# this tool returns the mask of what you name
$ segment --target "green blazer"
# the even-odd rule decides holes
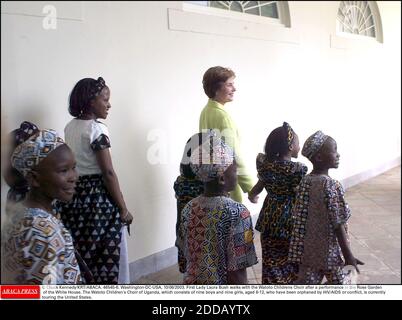
[[[216,101],[209,99],[207,104],[201,112],[199,123],[199,130],[206,129],[218,129],[223,137],[225,137],[225,141],[234,149],[236,156],[236,160],[238,167],[238,183],[235,189],[231,193],[231,198],[238,202],[242,202],[242,194],[241,190],[245,193],[249,192],[254,185],[253,180],[246,172],[245,165],[241,155],[240,144],[240,140],[237,128],[234,122],[230,116],[225,110],[223,105]]]

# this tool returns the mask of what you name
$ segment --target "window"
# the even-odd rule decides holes
[[[185,3],[209,8],[211,13],[214,12],[218,14],[224,15],[224,10],[229,13],[228,11],[237,14],[247,14],[244,16],[256,16],[264,18],[268,21],[276,23],[280,23],[287,27],[290,27],[290,22],[289,9],[287,1],[185,1]],[[214,11],[216,8],[220,10]],[[261,22],[261,20],[253,20],[257,21]]]
[[[277,1],[206,1],[208,6],[227,10],[240,12],[262,16],[273,18],[279,18],[278,14],[277,5]]]
[[[300,33],[292,28],[289,10],[289,6],[287,1],[183,1],[176,4],[181,4],[181,8],[168,8],[168,24],[169,30],[176,31],[181,31],[242,38],[270,41],[292,44],[300,44]]]
[[[375,1],[341,1],[338,11],[337,18],[337,30],[339,34],[348,35],[370,37],[376,39],[380,42],[382,42],[381,22],[378,9]]]

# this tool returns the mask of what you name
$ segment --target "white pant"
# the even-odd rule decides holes
[[[121,237],[122,235],[120,246],[120,254],[119,267],[118,284],[130,284],[130,276],[128,258],[127,237],[128,232],[127,231],[127,226],[123,226],[122,228]]]

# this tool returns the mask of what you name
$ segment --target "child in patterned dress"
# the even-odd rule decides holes
[[[233,150],[219,138],[215,137],[211,140],[193,150],[190,160],[190,165],[197,178],[204,182],[204,193],[187,204],[182,211],[177,244],[181,250],[186,261],[184,277],[184,284],[206,284],[210,285],[239,284],[247,284],[247,277],[246,268],[258,263],[253,240],[253,228],[250,213],[244,205],[229,198],[229,192],[235,188],[237,183],[237,166],[234,160]]]
[[[262,284],[290,284],[296,279],[297,269],[297,264],[287,262],[289,248],[290,236],[292,228],[291,211],[295,201],[295,190],[300,181],[307,171],[307,167],[303,164],[299,162],[292,162],[291,158],[297,158],[300,149],[298,136],[293,130],[288,123],[284,122],[282,126],[277,128],[271,132],[266,141],[265,148],[265,154],[258,154],[256,161],[257,170],[259,179],[257,183],[250,192],[250,197],[256,197],[265,188],[267,193],[256,224],[256,230],[261,232],[260,238],[262,250]]]
[[[180,174],[174,183],[175,196],[177,200],[177,209],[176,232],[176,240],[175,245],[178,249],[178,263],[180,272],[184,274],[186,267],[186,261],[184,258],[183,253],[178,245],[178,239],[177,241],[181,216],[181,213],[185,205],[191,200],[202,194],[204,190],[203,182],[197,179],[197,178],[190,166],[189,160],[191,156],[191,152],[209,138],[213,132],[210,130],[206,132],[194,134],[186,143],[182,158],[180,165]]]
[[[306,140],[301,153],[313,163],[313,171],[302,179],[298,188],[296,202],[292,213],[294,221],[289,253],[289,261],[299,263],[299,273],[295,284],[320,284],[325,276],[329,284],[345,284],[345,276],[342,269],[346,265],[353,265],[359,273],[358,265],[363,263],[353,255],[349,245],[347,233],[347,222],[350,217],[350,210],[345,200],[343,187],[340,182],[328,176],[328,170],[332,168],[338,168],[339,162],[339,155],[336,142],[332,137],[326,135],[318,130]]]
[[[11,158],[12,165],[28,183],[29,189],[24,200],[13,206],[13,211],[4,227],[2,234],[2,261],[1,284],[81,284],[81,273],[75,254],[71,235],[60,220],[53,212],[53,200],[69,201],[73,197],[77,176],[75,168],[75,159],[71,150],[54,130],[40,130],[16,147]]]
[[[97,119],[107,119],[110,107],[110,90],[102,77],[97,79],[85,78],[77,82],[70,95],[69,104],[69,112],[74,118],[65,126],[65,137],[66,141],[73,151],[77,160],[77,169],[79,176],[76,191],[72,201],[62,206],[61,211],[61,216],[65,225],[70,231],[73,237],[75,247],[85,261],[92,273],[94,283],[103,284],[130,284],[128,258],[127,239],[127,228],[132,222],[133,218],[126,205],[120,188],[118,179],[113,167],[110,150],[111,146],[108,127]]]

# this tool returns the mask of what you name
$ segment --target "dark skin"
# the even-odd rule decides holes
[[[340,155],[337,151],[337,145],[335,140],[331,137],[329,137],[320,149],[314,156],[311,160],[313,164],[313,169],[311,174],[324,175],[328,175],[329,169],[334,168],[338,168]],[[342,223],[335,229],[335,233],[339,244],[341,248],[345,261],[345,265],[353,265],[356,269],[359,274],[360,272],[357,265],[364,265],[364,263],[358,259],[354,257],[349,245],[347,238],[345,227]]]
[[[133,217],[129,211],[124,200],[122,192],[121,192],[118,179],[113,167],[112,161],[109,149],[103,149],[95,152],[96,159],[101,170],[104,183],[111,197],[119,209],[122,222],[128,225],[132,223]],[[86,120],[106,119],[111,106],[109,101],[110,97],[110,91],[108,87],[102,89],[99,95],[90,101],[90,106],[79,119]]]
[[[300,149],[299,140],[298,136],[294,132],[294,138],[292,143],[285,154],[280,154],[279,156],[279,160],[282,161],[286,161],[284,160],[290,161],[292,157],[297,159]],[[257,203],[258,201],[258,196],[262,191],[264,188],[264,183],[260,180],[258,180],[258,181],[254,187],[250,190],[249,195],[249,201],[253,203]]]
[[[203,195],[206,197],[211,197],[222,196],[229,197],[229,192],[235,189],[237,182],[237,166],[235,162],[227,168],[223,175],[213,181],[208,182],[204,184],[204,191]],[[228,283],[233,285],[238,284],[247,284],[247,275],[246,268],[234,271],[228,271],[227,274]]]
[[[30,190],[24,202],[24,206],[32,208],[39,208],[52,214],[52,202],[55,198],[66,203],[71,200],[75,192],[75,188],[78,175],[75,168],[76,164],[75,158],[70,148],[65,144],[58,147],[54,150],[34,168],[31,172],[27,174],[26,179],[30,186]]]

